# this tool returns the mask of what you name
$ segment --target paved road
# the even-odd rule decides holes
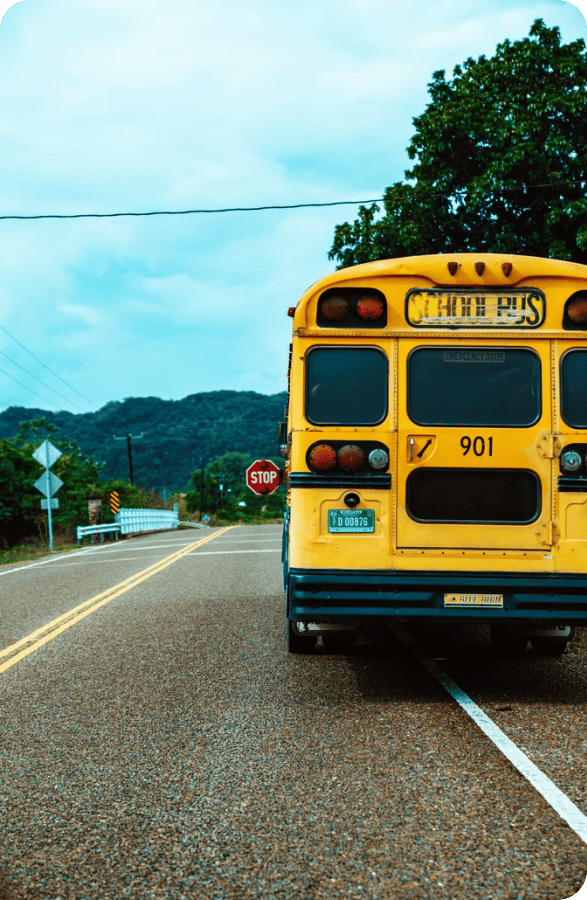
[[[278,526],[149,535],[81,551],[40,564],[0,567],[0,662],[2,731],[0,736],[2,851],[0,899],[205,898],[300,898],[436,898],[562,899],[577,893],[587,874],[587,845],[506,758],[400,640],[373,634],[346,655],[329,656],[319,647],[313,655],[296,657],[285,653]],[[530,653],[521,660],[496,660],[480,631],[461,631],[455,652],[440,665],[586,816],[585,784],[587,673],[587,646],[578,641],[562,659],[544,660]]]

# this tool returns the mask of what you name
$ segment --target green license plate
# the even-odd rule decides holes
[[[375,511],[371,509],[352,510],[346,509],[330,509],[328,512],[328,533],[374,533],[375,529]]]

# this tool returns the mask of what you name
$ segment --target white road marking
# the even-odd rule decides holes
[[[235,538],[230,542],[234,543],[270,543],[282,540],[280,534],[278,536],[269,538],[250,538],[245,539]]]
[[[587,843],[587,817],[581,811],[514,743],[493,721],[435,662],[422,651],[418,645],[404,629],[398,626],[393,626],[393,631],[404,644],[409,647],[426,669],[453,698],[494,744],[543,797],[586,845]],[[582,890],[573,897],[579,899]]]
[[[194,541],[185,540],[187,541],[168,541],[150,545],[128,544],[124,543],[108,547],[94,546],[87,548],[86,552],[91,554],[100,553],[108,553],[125,552],[130,550],[135,551],[144,551],[153,549],[157,549],[165,547],[178,547],[187,546]]]
[[[133,551],[141,552],[153,549],[158,549],[165,546],[186,546],[192,541],[186,540],[185,542],[175,541],[169,541],[158,543],[154,545],[137,545],[132,547]],[[128,551],[130,549],[128,545],[126,546],[112,546],[108,547],[96,546],[92,546],[85,548],[85,552],[90,554],[101,553],[116,553]],[[240,540],[238,539],[230,543],[238,544],[261,543],[281,543],[281,538],[264,539],[254,538],[255,539]]]
[[[49,558],[41,560],[37,562],[26,565],[20,566],[18,568],[10,569],[0,572],[0,576],[11,574],[15,572],[19,572],[51,563],[61,562],[64,557],[60,554]],[[82,548],[79,550],[69,551],[68,554],[71,553],[77,555],[88,551]]]
[[[201,555],[226,555],[237,554],[260,553],[280,553],[282,548],[276,548],[274,549],[258,549],[236,550],[210,551],[203,551],[202,553],[194,554],[189,554],[190,557],[195,558]]]
[[[196,552],[188,554],[183,558],[194,557],[204,555],[225,555],[255,553],[280,553],[280,547],[273,549],[258,549],[238,550],[208,551]],[[102,558],[92,559],[91,563],[106,563],[134,561],[139,560],[144,561],[144,557],[132,556],[134,557]],[[62,560],[52,559],[46,562],[58,562],[63,566],[75,566],[86,565],[86,562],[81,561],[61,559]],[[21,571],[41,565],[41,563],[37,563],[32,566],[28,566],[2,573],[0,575]]]

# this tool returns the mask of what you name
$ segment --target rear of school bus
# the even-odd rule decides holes
[[[414,621],[443,623],[475,621],[493,626],[494,635],[526,635],[547,652],[563,649],[573,625],[587,621],[587,267],[560,261],[489,254],[454,254],[380,261],[338,271],[310,287],[294,312],[288,407],[286,469],[289,502],[284,531],[284,563],[287,600],[287,642],[292,653],[311,650],[319,634],[327,641],[349,637],[365,623]]]

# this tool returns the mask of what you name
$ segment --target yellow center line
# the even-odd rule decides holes
[[[237,526],[229,526],[193,543],[174,553],[73,608],[4,649],[0,651],[0,658],[8,656],[11,657],[0,664],[0,673],[5,671],[30,654],[96,610],[130,590],[203,545]]]

